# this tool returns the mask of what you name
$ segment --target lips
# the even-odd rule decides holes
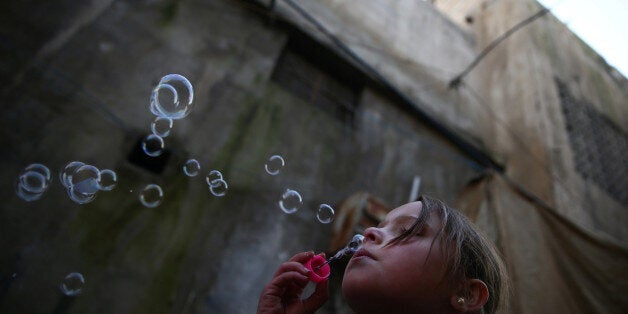
[[[353,255],[352,259],[354,259],[362,257],[370,258],[371,259],[376,260],[376,259],[370,252],[365,249],[360,249]]]

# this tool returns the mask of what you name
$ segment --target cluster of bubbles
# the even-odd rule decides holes
[[[187,116],[191,112],[194,95],[193,88],[188,79],[181,75],[177,74],[168,74],[162,78],[152,92],[150,100],[150,111],[156,116],[151,125],[151,134],[144,138],[142,145],[143,151],[149,156],[156,157],[162,154],[165,147],[164,137],[169,136],[175,120],[181,119]]]
[[[152,92],[150,100],[150,111],[156,116],[150,125],[151,133],[142,140],[142,149],[148,156],[157,157],[163,153],[165,146],[164,139],[170,135],[175,120],[185,118],[191,112],[194,94],[192,85],[186,78],[178,74],[168,74],[162,78]],[[59,179],[71,200],[79,204],[91,203],[100,191],[111,191],[116,187],[118,179],[115,171],[108,169],[101,170],[94,166],[78,161],[71,161],[59,171]],[[28,202],[39,200],[51,185],[51,172],[44,164],[34,163],[24,168],[17,179],[16,192],[19,197]],[[71,272],[64,277],[59,287],[63,294],[70,297],[75,297],[81,294],[85,281],[84,275],[77,272]],[[154,208],[160,205],[164,198],[163,188],[156,184],[148,184],[139,191],[139,199],[142,205],[149,208]],[[303,206],[303,198],[298,191],[291,189],[284,189],[278,202],[279,207],[285,214],[293,214]],[[207,173],[205,180],[212,195],[219,197],[225,196],[229,185],[219,170],[212,170]],[[277,176],[287,164],[281,155],[271,155],[263,166],[268,175]],[[334,210],[329,204],[320,204],[316,212],[317,220],[326,225],[334,220]],[[183,173],[190,178],[201,174],[201,165],[197,159],[188,159],[183,166]],[[363,236],[356,235],[347,247],[336,255],[354,253],[362,242]]]
[[[303,203],[303,199],[301,195],[298,191],[291,189],[286,189],[282,193],[278,202],[279,207],[285,214],[293,214],[299,210]],[[265,165],[265,171],[270,175],[274,176],[278,175],[281,170],[285,165],[285,161],[283,157],[279,155],[272,155],[267,161]],[[320,204],[316,212],[317,220],[323,224],[327,224],[333,221],[335,213],[333,208],[327,204]]]
[[[62,293],[69,297],[73,297],[77,296],[82,293],[82,288],[85,283],[85,280],[82,274],[77,272],[72,272],[65,276],[62,282],[59,287]]]
[[[91,202],[96,198],[97,192],[102,191],[110,191],[114,189],[117,183],[117,174],[112,170],[108,169],[100,170],[96,167],[79,161],[71,161],[59,172],[59,178],[61,183],[65,188],[71,200],[79,204],[85,204]]]
[[[228,188],[228,183],[224,178],[222,173],[218,170],[215,169],[208,172],[205,178],[208,187],[211,194],[217,197],[225,196]],[[186,176],[193,177],[197,176],[201,170],[201,166],[199,162],[195,159],[189,159],[184,163],[183,167],[183,171]]]
[[[49,169],[45,165],[37,163],[26,166],[19,176],[16,185],[16,192],[19,197],[28,202],[40,199],[49,187],[51,182],[51,174]]]
[[[217,170],[211,170],[206,176],[206,182],[208,185],[211,194],[218,197],[221,197],[225,195],[228,188],[227,182],[225,181],[221,172]]]

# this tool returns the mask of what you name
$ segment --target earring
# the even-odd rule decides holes
[[[463,306],[465,302],[464,298],[460,297],[457,299],[457,301],[458,305]]]

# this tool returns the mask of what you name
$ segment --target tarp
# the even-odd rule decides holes
[[[587,230],[528,194],[518,186],[499,173],[492,173],[470,183],[462,192],[456,206],[472,219],[496,244],[503,255],[510,276],[510,300],[508,306],[499,312],[508,313],[628,313],[628,247],[609,237],[591,230]]]

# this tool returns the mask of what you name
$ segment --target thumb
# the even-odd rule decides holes
[[[328,286],[329,280],[324,280],[323,282],[319,282],[316,286],[314,293],[308,298],[302,301],[303,306],[306,312],[314,313],[318,309],[327,301],[329,297]]]

